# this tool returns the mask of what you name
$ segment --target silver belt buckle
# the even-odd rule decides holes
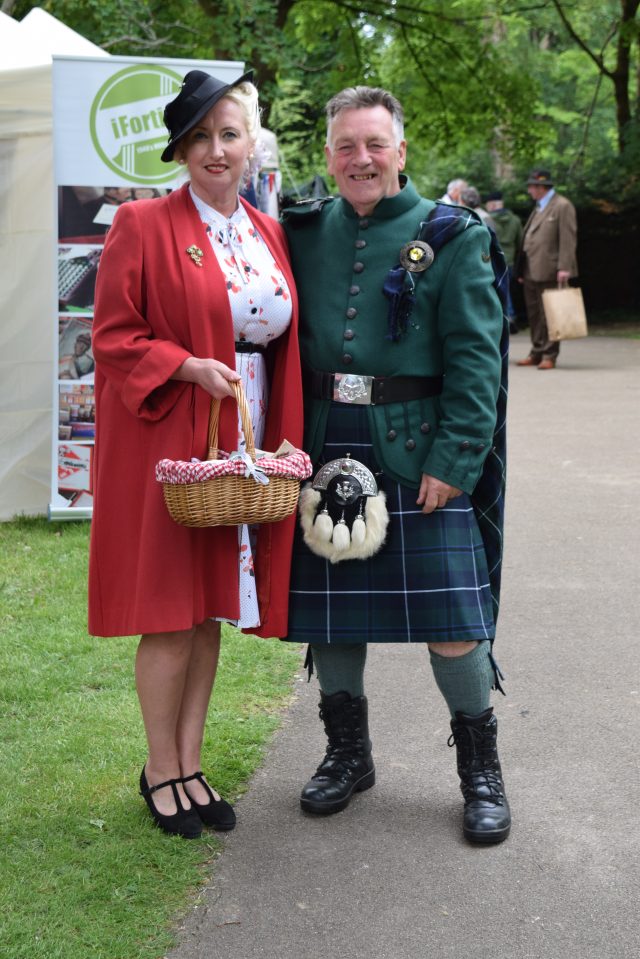
[[[373,376],[354,374],[334,373],[334,381],[333,400],[337,402],[353,404],[370,405],[372,400],[372,394]]]

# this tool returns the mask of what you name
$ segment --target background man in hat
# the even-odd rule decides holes
[[[389,519],[384,546],[378,538],[370,552],[360,542],[362,520],[341,508],[330,518],[321,511],[314,522],[328,525],[334,549],[355,548],[351,556],[336,563],[317,554],[299,535],[294,546],[288,640],[309,642],[321,689],[321,713],[328,739],[326,756],[301,793],[302,810],[317,815],[340,812],[356,793],[372,787],[375,777],[363,681],[368,642],[421,643],[430,657],[436,682],[448,705],[464,801],[463,834],[472,842],[495,843],[506,839],[511,823],[497,752],[497,725],[489,695],[498,678],[491,654],[498,604],[504,469],[504,415],[507,327],[494,284],[491,233],[472,211],[423,199],[403,172],[406,158],[402,107],[386,90],[359,86],[343,90],[327,103],[326,161],[341,196],[307,201],[284,212],[300,306],[300,340],[305,398],[305,446],[318,468],[340,461],[349,473],[356,459],[372,472],[386,496]]]
[[[555,192],[550,172],[542,169],[534,169],[529,176],[527,184],[529,194],[535,202],[535,207],[525,225],[519,274],[519,279],[524,285],[525,306],[529,322],[532,347],[529,356],[519,361],[517,365],[538,367],[541,371],[555,368],[560,346],[559,342],[549,340],[542,298],[543,290],[567,284],[569,279],[577,275],[576,247],[577,237],[576,212],[571,202]]]

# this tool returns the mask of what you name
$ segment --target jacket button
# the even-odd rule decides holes
[[[479,453],[483,451],[485,447],[485,444],[481,443],[476,445],[475,450],[475,451]]]
[[[360,229],[364,229],[362,230],[368,229],[369,223],[367,219],[365,218],[366,219],[362,219],[359,221],[359,225]]]
[[[353,307],[351,307],[346,310],[346,316],[348,319],[352,319],[357,316],[357,309]]]
[[[361,261],[356,261],[353,266],[353,272],[356,273],[360,273],[364,271],[364,265]]]
[[[354,244],[356,249],[362,249],[366,248],[367,244],[367,242],[363,239],[357,239]]]
[[[342,362],[347,365],[351,364],[353,360],[353,358],[351,354],[345,353],[342,358]]]
[[[344,333],[344,339],[349,341],[354,339],[355,335],[354,331],[351,329],[346,329]]]
[[[459,448],[461,451],[465,451],[469,449],[471,445],[471,443],[470,442],[465,440],[459,444]]]
[[[410,438],[405,443],[405,448],[410,451],[411,451],[415,448],[416,444],[414,440]]]
[[[386,436],[387,440],[391,441],[395,440],[397,436],[397,432],[393,429],[392,429],[390,430],[389,430]]]
[[[429,433],[431,428],[429,423],[423,422],[420,427],[420,431],[424,434],[425,434]]]
[[[356,285],[352,285],[349,289],[349,295],[354,296],[358,295],[360,292],[360,287]]]

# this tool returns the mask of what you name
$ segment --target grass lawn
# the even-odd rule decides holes
[[[205,832],[201,840],[189,841],[167,836],[154,827],[136,785],[147,752],[132,678],[136,638],[92,639],[86,633],[86,577],[89,524],[27,519],[0,525],[0,700],[3,752],[2,785],[0,792],[0,953],[4,959],[158,959],[170,948],[178,918],[193,902],[220,847],[214,833]],[[235,799],[256,767],[292,693],[292,678],[300,665],[299,646],[251,638],[225,627],[220,666],[205,739],[204,767],[225,798]]]

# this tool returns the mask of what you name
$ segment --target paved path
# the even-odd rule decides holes
[[[640,340],[591,338],[563,345],[559,369],[547,372],[512,367],[510,390],[510,467],[503,603],[496,652],[507,679],[508,698],[496,697],[501,755],[514,817],[512,836],[501,846],[477,849],[463,842],[453,750],[447,749],[448,720],[422,648],[373,647],[367,674],[378,783],[342,813],[322,820],[301,815],[296,798],[323,752],[315,686],[297,678],[297,697],[267,757],[238,806],[239,828],[227,838],[203,901],[185,922],[171,959],[466,959],[633,959],[640,955],[640,844],[638,755],[640,690],[638,555],[640,538]],[[512,338],[512,361],[527,353],[527,333]]]

